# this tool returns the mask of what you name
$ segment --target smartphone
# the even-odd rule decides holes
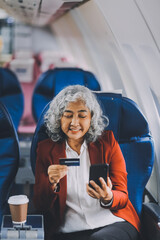
[[[59,163],[60,165],[75,166],[80,166],[80,159],[78,158],[61,158],[60,160],[59,158]]]
[[[101,187],[101,182],[100,184],[99,178],[102,177],[106,182],[107,184],[107,178],[109,175],[109,164],[95,164],[90,166],[89,181],[92,180],[98,185]],[[93,188],[93,187],[89,182],[89,186]]]

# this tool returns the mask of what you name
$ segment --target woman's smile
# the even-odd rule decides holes
[[[70,127],[69,130],[74,132],[78,132],[81,131],[81,128],[74,128]]]

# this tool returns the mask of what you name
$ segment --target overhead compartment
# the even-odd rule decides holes
[[[51,21],[55,20],[71,9],[80,5],[84,3],[89,0],[5,0],[1,3],[0,4],[0,8],[2,8],[6,10],[8,14],[14,17],[14,18],[29,24],[41,26],[43,26],[47,24]]]

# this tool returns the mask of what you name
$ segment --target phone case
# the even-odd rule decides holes
[[[93,164],[95,165],[91,165],[90,168],[89,181],[92,180],[101,187],[101,182],[100,184],[99,178],[102,177],[107,183],[107,177],[109,174],[109,165],[107,164]],[[89,186],[93,188],[93,187],[89,182]]]

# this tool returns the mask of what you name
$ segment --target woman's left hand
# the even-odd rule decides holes
[[[113,198],[113,194],[111,190],[112,190],[112,183],[109,177],[107,177],[107,184],[105,181],[101,176],[99,179],[99,180],[101,184],[101,187],[96,184],[92,179],[90,182],[90,183],[93,187],[92,189],[87,183],[87,193],[93,198],[100,199],[104,204],[108,204],[112,199]]]

